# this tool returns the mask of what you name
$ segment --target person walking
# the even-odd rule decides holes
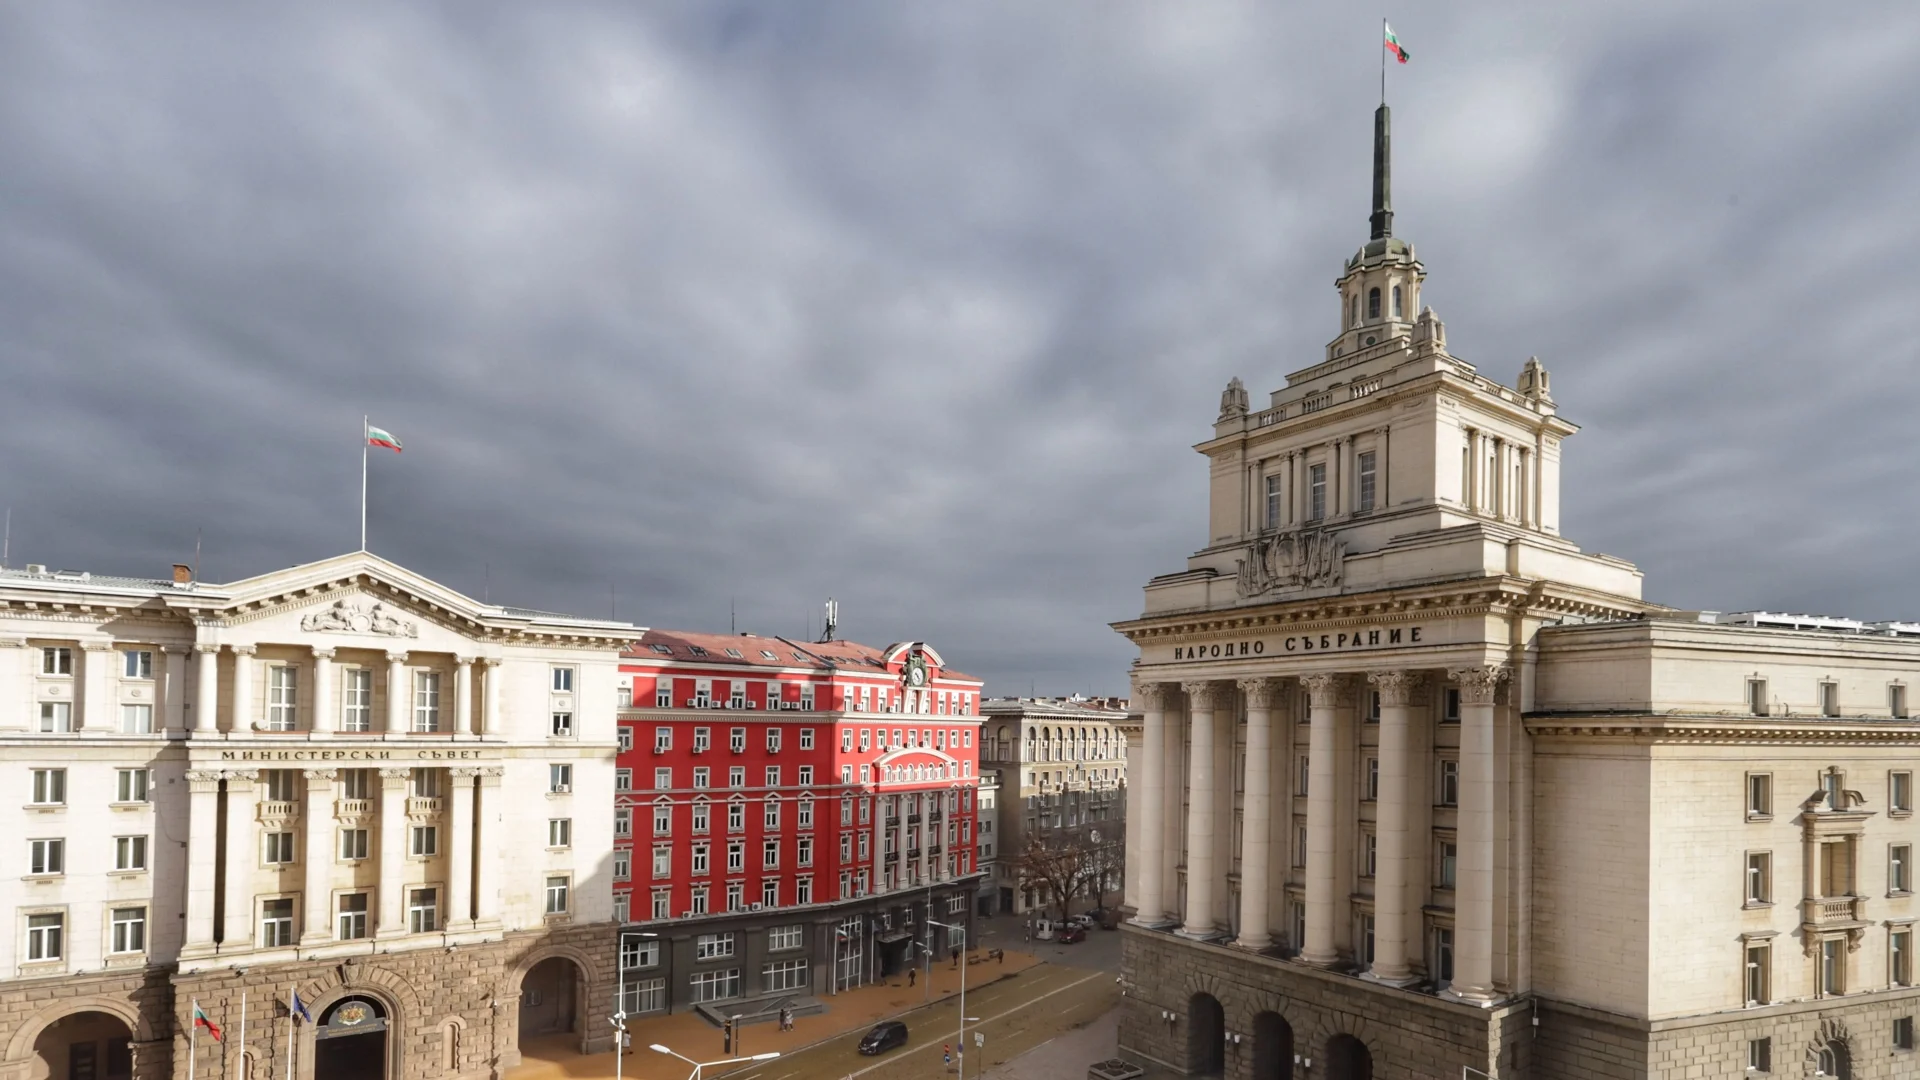
[[[951,949],[952,970],[957,970],[961,954],[961,950],[956,946]]]
[[[908,984],[910,988],[914,986],[916,982],[917,972],[917,968],[908,968]]]

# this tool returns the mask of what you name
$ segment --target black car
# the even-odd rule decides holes
[[[858,1052],[863,1055],[877,1055],[891,1049],[905,1045],[908,1039],[908,1028],[902,1021],[885,1021],[872,1028],[861,1040],[858,1045]]]

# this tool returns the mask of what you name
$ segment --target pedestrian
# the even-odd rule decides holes
[[[908,969],[908,982],[911,989],[915,984],[917,973],[917,967]]]
[[[952,970],[957,970],[960,957],[961,951],[957,946],[951,949]]]
[[[630,1032],[623,1031],[621,1035],[622,1045],[624,1054],[630,1056],[632,1053],[632,1037]]]
[[[950,1068],[952,1063],[951,1045],[943,1043],[943,1063]]]
[[[1000,964],[1004,965],[1004,951],[997,949],[995,951],[996,961]]]

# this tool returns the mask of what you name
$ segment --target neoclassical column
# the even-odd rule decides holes
[[[1336,904],[1336,804],[1335,800],[1336,708],[1343,676],[1331,673],[1304,674],[1300,681],[1309,694],[1309,750],[1307,859],[1305,889],[1305,937],[1300,958],[1309,963],[1325,966],[1338,961],[1333,924]]]
[[[448,840],[449,892],[447,929],[457,931],[471,928],[473,924],[473,864],[475,813],[475,781],[482,769],[475,767],[456,767],[448,770],[451,788],[451,826]]]
[[[410,769],[389,767],[378,769],[380,785],[379,806],[379,900],[376,936],[384,938],[406,934],[404,883],[407,835],[406,790],[410,774]]]
[[[335,649],[316,646],[311,649],[314,658],[313,673],[312,711],[310,729],[313,733],[330,733],[335,730],[334,681],[333,661]]]
[[[506,839],[500,833],[502,826],[502,779],[505,769],[500,766],[482,767],[480,778],[479,806],[476,821],[478,840],[477,907],[479,928],[492,928],[500,924],[500,896],[501,850]],[[493,673],[498,666],[490,668],[488,681],[491,685]],[[635,844],[636,852],[642,850],[641,845]]]
[[[235,645],[230,647],[234,655],[233,684],[231,689],[230,718],[229,731],[236,734],[252,732],[254,720],[258,719],[253,710],[252,675],[256,647],[252,645]]]
[[[1139,892],[1133,899],[1136,908],[1135,921],[1144,925],[1156,925],[1164,920],[1168,908],[1164,885],[1166,788],[1162,753],[1165,741],[1165,684],[1146,682],[1137,685],[1133,692],[1143,711],[1144,766],[1131,776],[1129,785],[1128,834],[1138,833],[1137,847],[1141,864],[1138,872]]]
[[[189,788],[189,821],[188,872],[186,906],[187,922],[183,955],[206,954],[214,950],[214,918],[216,903],[215,883],[218,863],[218,796],[222,775],[219,771],[193,769],[185,773]]]
[[[1454,975],[1449,994],[1461,1000],[1484,1005],[1494,1000],[1493,969],[1493,887],[1495,791],[1493,709],[1498,684],[1510,673],[1506,665],[1488,665],[1450,671],[1460,688],[1461,707],[1460,758],[1460,797],[1457,815],[1459,858],[1457,866]]]
[[[117,656],[110,641],[86,641],[81,643],[82,661],[81,679],[83,686],[78,707],[77,729],[109,732],[117,730],[112,689],[112,668]]]
[[[336,769],[304,769],[303,776],[306,784],[304,818],[304,916],[300,945],[309,946],[330,941],[334,937],[330,911],[332,872],[337,854],[333,842],[333,800]]]
[[[1272,710],[1277,693],[1273,680],[1266,678],[1241,679],[1238,684],[1247,701],[1247,726],[1240,876],[1240,933],[1236,944],[1253,949],[1264,949],[1272,943],[1267,923],[1270,851]]]
[[[218,665],[220,647],[216,644],[200,643],[193,647],[198,657],[198,669],[192,731],[202,735],[214,733],[217,729],[218,696],[219,692]]]
[[[258,866],[258,831],[255,819],[257,770],[247,769],[225,772],[224,777],[227,782],[224,893],[224,929],[221,948],[224,953],[251,947],[253,942],[253,875]]]
[[[483,694],[484,692],[482,733],[487,736],[497,736],[500,732],[500,703],[501,659],[496,656],[482,659],[485,666]]]
[[[407,682],[407,670],[405,666],[408,654],[404,651],[386,653],[388,664],[386,687],[387,717],[387,734],[404,734],[407,730],[406,719],[411,690]]]
[[[1182,936],[1204,938],[1215,934],[1214,909],[1215,875],[1214,856],[1216,775],[1214,741],[1214,710],[1222,689],[1208,680],[1182,683],[1189,701],[1189,756],[1186,786],[1189,801],[1185,849],[1186,879],[1185,921],[1180,931]]]
[[[472,696],[472,672],[473,656],[455,656],[456,668],[454,684],[453,721],[450,729],[457,735],[467,735],[473,733]]]
[[[1409,702],[1416,677],[1405,671],[1382,671],[1367,676],[1380,695],[1380,723],[1378,753],[1378,795],[1376,805],[1376,838],[1374,959],[1370,975],[1377,980],[1398,985],[1412,981],[1408,933],[1410,860],[1408,830],[1410,777],[1409,756]]]
[[[154,704],[153,731],[185,731],[187,727],[187,647],[183,645],[165,645],[160,650],[162,667]]]

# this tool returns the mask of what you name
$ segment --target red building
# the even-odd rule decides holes
[[[980,680],[947,669],[937,651],[917,641],[877,649],[845,641],[803,643],[776,637],[651,631],[624,655],[613,874],[616,914],[627,920],[622,949],[627,1013],[783,994],[825,993],[889,974],[925,957],[915,943],[943,955],[961,936],[938,923],[971,927],[979,876],[976,861]]]

